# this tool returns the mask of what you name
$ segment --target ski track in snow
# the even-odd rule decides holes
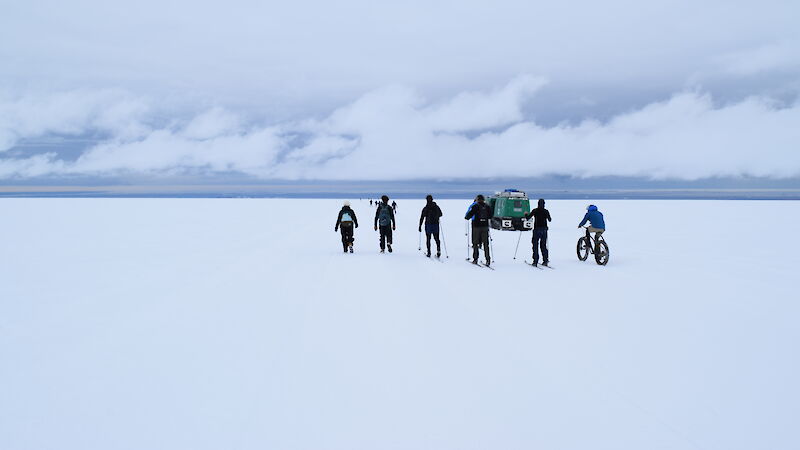
[[[470,201],[439,200],[449,256],[442,264],[425,260],[418,248],[418,219],[424,201],[399,200],[393,253],[381,255],[372,222],[375,213],[366,200],[350,199],[359,218],[354,254],[342,254],[339,233],[333,229],[341,201],[270,199],[6,199],[2,200],[0,294],[0,449],[381,449],[385,448],[424,449],[795,449],[800,443],[795,422],[800,413],[798,308],[794,286],[798,257],[789,245],[800,210],[798,201],[597,201],[606,218],[611,258],[607,267],[577,260],[574,250],[586,201],[547,201],[553,220],[549,234],[553,270],[535,270],[523,263],[531,258],[530,232],[523,235],[516,261],[512,259],[518,233],[493,231],[493,270],[478,270],[462,262],[467,254],[463,215]]]

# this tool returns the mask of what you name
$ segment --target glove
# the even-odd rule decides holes
[[[355,228],[358,228],[358,226],[356,223]]]
[[[421,225],[418,229],[419,232],[421,232]]]
[[[395,225],[392,225],[392,230],[396,230],[396,229]]]
[[[338,231],[338,227],[335,227],[334,231],[336,231],[334,232]]]
[[[374,230],[377,231],[378,229],[377,225],[376,227],[375,225]]]

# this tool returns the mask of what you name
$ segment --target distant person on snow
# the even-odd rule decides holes
[[[358,227],[357,217],[352,209],[351,209],[349,201],[345,201],[338,215],[335,230],[336,231],[341,227],[341,232],[343,248],[345,253],[349,252],[353,254],[354,228]]]
[[[605,230],[605,225],[603,215],[595,205],[587,205],[587,212],[578,226],[580,229],[587,221],[591,224],[588,228],[589,232],[595,233],[595,242]]]
[[[465,220],[472,219],[472,228],[473,264],[478,264],[479,248],[483,246],[487,267],[491,263],[489,248],[489,222],[493,215],[492,207],[485,203],[485,199],[483,195],[478,195],[475,202],[470,208],[465,217]]]
[[[396,207],[397,205],[395,201],[394,202],[393,200],[391,205],[394,213],[395,212],[396,214]]]
[[[381,253],[384,253],[386,247],[391,254],[392,250],[392,230],[396,229],[396,226],[394,213],[391,207],[388,203],[389,199],[387,195],[382,195],[381,201],[376,210],[374,221],[374,228],[377,232],[380,224],[380,243]]]
[[[369,203],[371,207],[373,203],[372,199],[369,199]]]
[[[533,265],[538,266],[539,254],[537,246],[541,248],[543,263],[546,267],[549,263],[549,252],[547,246],[548,222],[552,220],[549,211],[544,208],[545,204],[545,199],[539,199],[537,208],[533,209],[530,213],[525,215],[525,219],[528,220],[533,217],[534,221],[532,242],[533,252]]]
[[[423,219],[425,222],[426,244],[427,250],[427,257],[431,257],[431,236],[433,235],[437,248],[436,257],[439,258],[441,254],[439,232],[439,218],[443,215],[441,210],[433,200],[432,195],[427,195],[426,198],[427,204],[422,210],[419,222],[419,232],[423,231],[422,230]]]

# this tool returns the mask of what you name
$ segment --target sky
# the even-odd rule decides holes
[[[253,2],[234,0],[218,4],[182,1],[142,1],[128,5],[90,0],[67,2],[0,2],[0,183],[29,180],[197,177],[272,180],[396,180],[567,175],[577,177],[617,176],[689,180],[717,177],[755,177],[789,179],[800,177],[800,34],[797,26],[800,4],[792,1],[720,1],[408,2],[340,1]]]

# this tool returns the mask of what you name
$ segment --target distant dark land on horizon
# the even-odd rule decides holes
[[[551,176],[530,179],[516,178],[442,180],[356,181],[310,181],[219,179],[196,179],[186,178],[163,180],[81,180],[17,181],[0,184],[0,197],[65,198],[351,198],[376,198],[385,193],[393,198],[421,198],[430,193],[437,198],[471,198],[478,193],[489,194],[508,188],[523,190],[532,198],[569,199],[715,199],[800,200],[800,178],[780,179],[754,178],[724,178],[693,180],[654,180],[631,177],[605,177],[583,178]]]

